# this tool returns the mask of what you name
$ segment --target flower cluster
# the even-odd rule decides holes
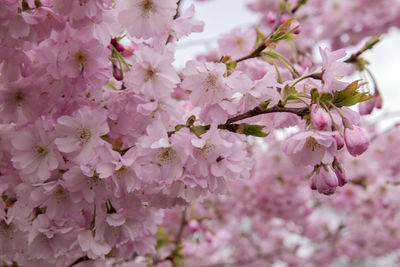
[[[247,247],[242,256],[254,256],[253,237],[245,230],[246,241],[238,240],[221,226],[238,229],[247,223],[235,220],[243,214],[252,219],[250,230],[273,242],[262,242],[261,255],[275,254],[285,233],[298,231],[298,224],[305,228],[313,208],[309,201],[314,189],[328,196],[349,182],[351,168],[345,165],[346,153],[356,158],[368,149],[371,141],[360,125],[360,114],[366,114],[382,105],[379,91],[364,92],[362,81],[344,82],[341,78],[358,70],[365,71],[367,62],[360,57],[380,40],[373,36],[358,53],[344,60],[345,51],[320,48],[321,62],[315,62],[308,52],[310,47],[306,40],[328,40],[336,48],[342,48],[333,32],[328,36],[320,35],[312,25],[333,7],[311,1],[308,10],[305,1],[279,1],[279,10],[265,8],[271,1],[256,1],[250,8],[265,13],[266,18],[257,29],[236,30],[221,36],[218,42],[219,50],[190,61],[180,70],[174,66],[175,43],[192,32],[202,31],[204,23],[194,18],[194,5],[181,11],[178,0],[70,0],[2,0],[0,7],[0,214],[0,260],[7,266],[72,266],[87,261],[108,265],[134,260],[140,264],[180,264],[184,254],[188,256],[187,264],[195,266],[203,256],[233,240],[238,249]],[[366,20],[362,20],[361,36],[371,35],[398,22],[399,18],[392,14],[371,30]],[[289,126],[298,130],[282,143],[269,136]],[[181,225],[190,225],[186,231],[175,222],[177,212],[172,208],[185,210]],[[322,14],[304,22],[294,16],[298,9],[308,18],[313,11]],[[288,262],[299,260],[291,255],[294,245],[281,253]],[[189,231],[198,241],[181,246]],[[178,237],[172,242],[162,224],[176,232]],[[399,164],[395,161],[385,162],[397,174]],[[278,229],[275,234],[263,232],[265,221],[271,229]],[[208,216],[221,218],[215,224],[206,222]],[[335,29],[341,34],[349,34],[349,27]],[[348,108],[360,103],[360,113]],[[274,223],[276,217],[293,225]],[[342,0],[337,8],[348,8]],[[194,206],[202,201],[211,205]],[[261,151],[265,144],[270,154]],[[355,1],[355,7],[366,1]],[[229,211],[236,200],[234,212]]]

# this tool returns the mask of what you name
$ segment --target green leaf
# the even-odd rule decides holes
[[[104,136],[100,136],[100,138],[109,143],[110,143],[110,137],[107,135],[102,135]]]
[[[265,51],[260,54],[276,59],[280,58],[280,55],[277,53],[271,50],[269,51]]]
[[[269,135],[269,133],[266,133],[262,131],[265,126],[261,125],[251,125],[243,123],[239,126],[243,127],[243,133],[248,136],[265,137]]]
[[[110,251],[108,254],[104,255],[106,259],[107,258],[113,258],[114,257]]]
[[[232,61],[232,60],[231,56],[223,56],[221,60],[221,62],[226,64],[227,63],[231,61]]]
[[[191,116],[187,119],[186,124],[187,127],[191,127],[194,123],[196,121],[196,117],[193,115]]]
[[[375,45],[381,41],[379,33],[378,35],[376,35],[370,38],[366,43],[363,49],[366,50],[372,49]]]
[[[202,135],[202,134],[206,133],[207,130],[206,129],[204,126],[198,125],[200,126],[195,126],[190,128],[190,130],[198,136]]]
[[[346,106],[351,106],[361,102],[366,101],[372,98],[372,96],[370,96],[368,92],[359,92],[358,89],[362,86],[366,84],[364,83],[359,84],[360,80],[357,80],[352,83],[342,90],[337,92],[335,92],[333,101],[332,102],[335,106],[339,107]]]
[[[272,100],[273,99],[269,99],[265,101],[259,105],[260,109],[263,110],[267,109],[269,105]]]
[[[288,7],[290,7],[290,3],[289,3],[286,1],[283,1],[279,2],[278,6],[279,10],[283,13],[287,12],[290,8]]]
[[[174,250],[171,251],[171,256],[175,265],[179,265],[181,263],[183,256],[182,251],[184,247],[181,241],[178,241]]]
[[[186,127],[186,126],[182,124],[179,124],[175,126],[175,130],[178,131],[183,128]]]
[[[313,104],[314,103],[316,103],[318,98],[319,98],[319,93],[317,89],[315,88],[314,87],[311,91],[311,96]]]
[[[257,28],[256,29],[256,46],[258,46],[264,41],[265,37],[263,33]]]
[[[236,61],[232,61],[228,63],[226,63],[226,67],[228,71],[229,70],[233,72],[234,71],[235,71],[237,64],[237,62]]]
[[[330,102],[333,98],[332,94],[328,93],[324,93],[320,98],[319,102],[322,104],[326,104]]]
[[[157,228],[156,237],[157,243],[155,247],[157,251],[159,249],[168,242],[168,234],[164,228],[160,227]]]
[[[371,64],[370,63],[369,61],[362,58],[359,58],[356,63],[357,70],[360,71],[364,71],[367,65]]]
[[[273,33],[271,34],[270,38],[272,42],[276,42],[283,39],[290,39],[292,35],[291,32],[293,32],[294,29],[290,29],[293,19],[289,19],[289,20],[279,26],[277,30]]]

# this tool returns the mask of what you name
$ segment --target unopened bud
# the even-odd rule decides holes
[[[301,24],[300,26],[299,22],[295,21],[292,23],[292,28],[298,27],[292,32],[297,35],[300,34],[301,30]]]
[[[383,105],[383,100],[380,94],[377,94],[376,97],[375,107],[378,109],[381,109]]]
[[[330,195],[334,193],[339,183],[338,179],[336,175],[332,170],[332,169],[326,166],[323,167],[318,170],[312,177],[311,184],[311,189],[313,190],[317,190],[320,194]]]
[[[283,24],[288,21],[289,21],[290,17],[288,14],[283,14],[280,19],[281,24]]]
[[[189,229],[193,232],[195,232],[199,230],[200,228],[200,226],[197,220],[191,220],[188,224]]]
[[[116,80],[119,81],[123,80],[123,76],[121,71],[114,63],[113,65],[113,75]]]
[[[209,243],[211,243],[213,239],[213,234],[209,231],[208,230],[205,234],[205,240]]]
[[[349,153],[353,156],[361,155],[363,153],[368,149],[370,143],[369,139],[361,128],[357,126],[353,125],[353,128],[345,128],[344,133],[344,137],[347,149],[348,149]]]
[[[343,136],[338,132],[336,130],[334,133],[333,131],[333,136],[335,139],[337,145],[337,149],[339,150],[343,148],[345,143],[344,140]]]
[[[277,16],[275,12],[271,11],[270,10],[267,14],[266,19],[268,23],[272,24],[276,22]]]
[[[348,178],[345,169],[341,166],[335,166],[334,169],[336,175],[338,179],[338,185],[341,187],[348,183]]]
[[[370,100],[362,102],[359,105],[359,111],[360,115],[367,115],[371,114],[374,108],[375,104],[375,99],[370,99]]]
[[[335,157],[332,165],[335,173],[338,179],[339,185],[341,187],[348,183],[348,178],[345,170],[339,162],[337,158]]]

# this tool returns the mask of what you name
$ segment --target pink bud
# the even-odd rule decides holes
[[[123,52],[125,49],[125,48],[122,44],[118,43],[115,45],[116,50],[119,52]]]
[[[361,102],[359,105],[359,111],[360,115],[367,115],[371,114],[374,108],[375,104],[375,99],[370,99],[372,100]]]
[[[320,130],[328,130],[330,129],[332,125],[332,121],[328,113],[318,105],[312,105],[311,108],[311,118],[315,129]]]
[[[344,135],[345,142],[347,147],[347,149],[352,156],[355,156],[360,155],[365,152],[368,148],[370,143],[369,139],[361,128],[357,126],[353,125],[353,129],[347,128],[345,128]]]
[[[116,80],[119,81],[123,80],[122,72],[121,71],[117,66],[113,64],[113,75]]]
[[[342,166],[334,165],[334,171],[338,179],[338,185],[341,187],[348,183],[348,178],[345,170]]]
[[[125,50],[121,53],[124,57],[129,57],[133,55],[135,50],[134,46],[130,45],[126,45],[124,46]]]
[[[376,97],[375,107],[378,109],[381,109],[383,105],[383,100],[380,94],[377,94]]]
[[[209,231],[208,230],[205,234],[205,240],[209,243],[211,243],[213,239],[213,234]]]
[[[193,232],[195,232],[199,230],[200,228],[200,226],[197,220],[191,220],[188,224],[189,229]]]
[[[298,26],[298,27],[297,29],[292,32],[297,35],[298,34],[300,34],[301,30],[301,25],[296,21],[295,20],[292,24],[292,28],[294,28]]]
[[[337,147],[338,150],[342,149],[344,145],[344,139],[340,133],[336,131],[334,132],[333,133],[333,137],[334,137],[336,141]]]
[[[110,43],[114,46],[118,43],[117,37],[116,39],[115,37],[111,39]]]
[[[270,11],[267,14],[266,19],[268,23],[272,24],[276,22],[277,16],[275,13],[276,12]]]
[[[336,175],[332,170],[332,169],[325,166],[321,168],[320,168],[319,172],[314,174],[312,178],[311,185],[311,189],[314,190],[318,190],[318,192],[326,195],[330,195],[334,193],[339,183],[338,179]]]
[[[280,22],[283,24],[289,20],[290,18],[291,17],[287,14],[283,14],[280,19]]]

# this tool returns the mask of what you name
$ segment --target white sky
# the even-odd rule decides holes
[[[220,34],[229,32],[231,30],[238,27],[247,27],[257,22],[260,16],[250,11],[245,7],[249,0],[214,0],[203,2],[196,2],[192,0],[183,0],[183,8],[188,7],[190,4],[195,3],[196,11],[196,17],[204,21],[205,25],[204,32],[200,33],[194,33],[187,38],[183,38],[177,45],[176,62],[176,66],[184,66],[185,62],[191,59],[196,55],[216,47],[216,42]],[[400,41],[400,30],[391,30],[389,33],[383,36],[383,41],[376,46],[373,50],[365,53],[364,57],[371,62],[370,68],[376,77],[384,100],[384,111],[374,112],[372,118],[386,118],[382,125],[384,129],[396,122],[400,122],[400,51],[399,47]],[[391,116],[386,113],[397,113],[394,118],[388,119]]]

